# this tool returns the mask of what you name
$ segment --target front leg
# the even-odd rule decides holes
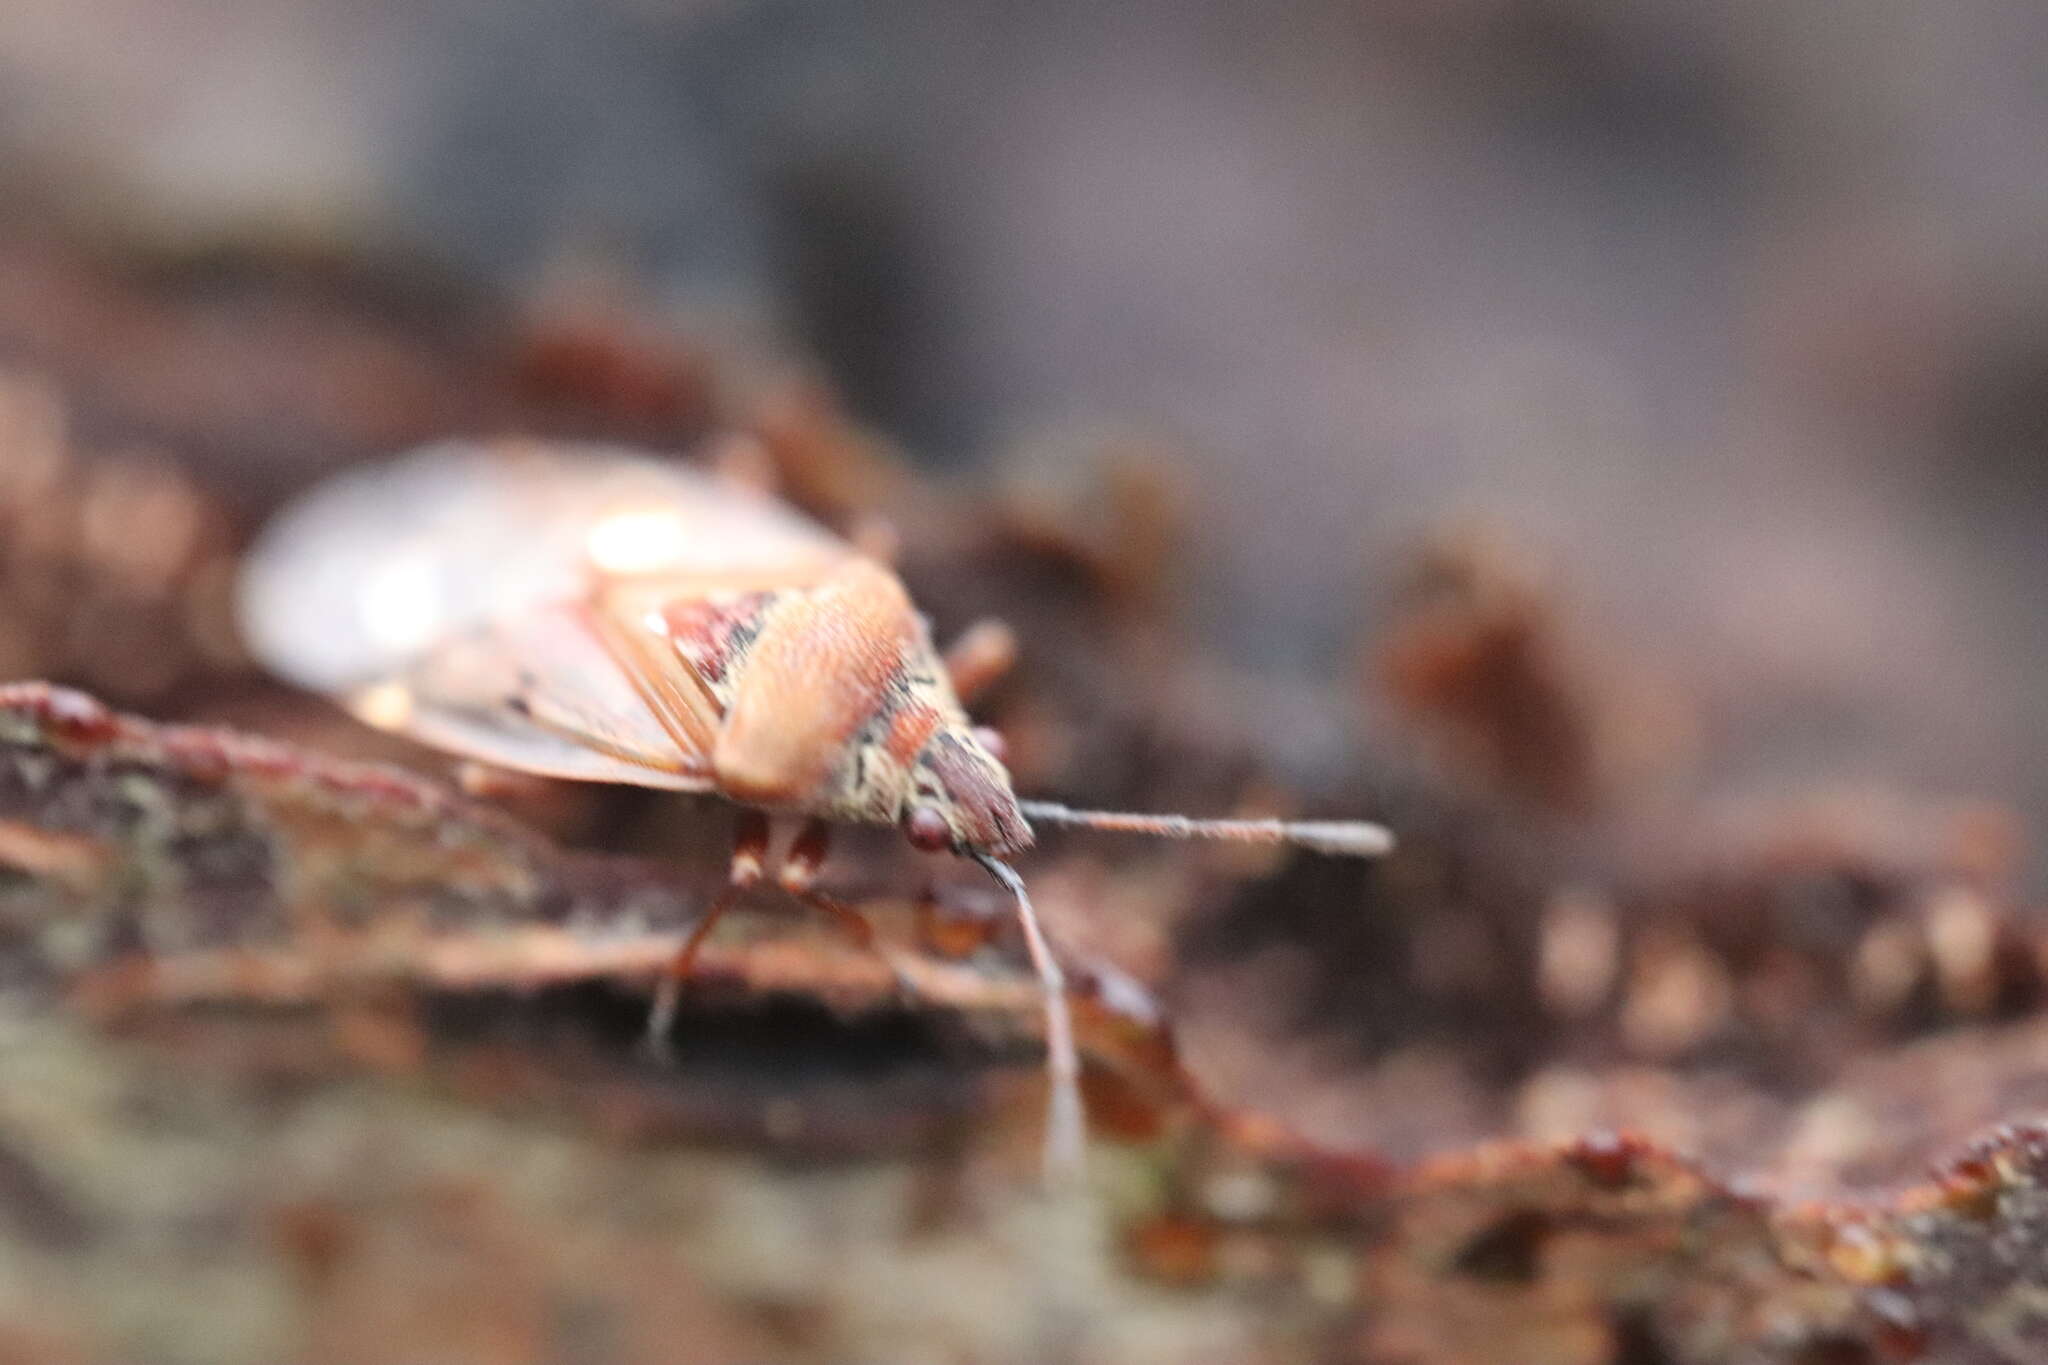
[[[825,913],[845,927],[858,946],[874,952],[891,968],[900,995],[908,1000],[916,994],[914,982],[888,951],[877,944],[872,926],[861,912],[845,902],[815,889],[814,882],[829,849],[830,826],[825,820],[809,820],[791,846],[778,874],[778,884],[800,903]]]
[[[744,893],[759,881],[766,864],[770,833],[768,817],[758,811],[741,811],[736,824],[734,847],[727,884],[706,909],[661,976],[648,1020],[646,1037],[649,1050],[659,1057],[667,1053],[669,1036],[675,1021],[682,987],[707,936]]]
[[[1018,644],[1014,631],[998,618],[984,618],[970,626],[944,651],[943,663],[956,696],[964,705],[970,704],[1010,670],[1018,657]]]

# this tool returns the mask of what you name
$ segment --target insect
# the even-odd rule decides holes
[[[742,806],[728,882],[681,943],[650,1010],[649,1038],[669,1035],[681,986],[707,933],[769,869],[770,814],[803,820],[774,877],[786,892],[869,938],[860,913],[815,887],[832,823],[896,824],[914,847],[973,858],[1010,893],[1042,992],[1051,1096],[1044,1143],[1049,1173],[1077,1169],[1083,1144],[1078,1063],[1061,970],[1010,860],[1033,844],[1032,821],[1169,836],[1296,844],[1336,855],[1374,856],[1392,845],[1386,830],[1366,823],[1226,820],[1086,811],[1016,798],[994,734],[972,727],[963,706],[1004,667],[1003,631],[985,623],[941,655],[899,579],[884,563],[744,482],[617,448],[512,442],[438,444],[322,484],[270,525],[247,561],[241,586],[243,631],[258,657],[289,680],[336,697],[361,719],[492,766],[563,778],[715,793]]]

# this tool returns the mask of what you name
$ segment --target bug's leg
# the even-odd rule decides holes
[[[679,948],[660,979],[649,1015],[646,1035],[648,1048],[659,1056],[667,1050],[667,1040],[675,1020],[682,987],[708,934],[746,891],[760,879],[765,866],[769,840],[768,817],[756,811],[742,811],[738,818],[728,882],[708,907]]]
[[[874,932],[865,917],[848,905],[814,889],[814,882],[829,847],[829,825],[821,820],[809,820],[792,844],[778,874],[778,884],[794,898],[821,911],[840,922],[859,947],[874,947]]]
[[[829,845],[830,825],[821,819],[807,822],[791,846],[778,874],[778,884],[796,900],[831,917],[843,926],[859,947],[874,952],[891,967],[899,993],[907,997],[915,995],[915,986],[900,964],[876,942],[872,926],[857,909],[836,898],[815,889],[815,879],[824,861]]]
[[[928,882],[914,904],[914,928],[920,949],[928,955],[951,961],[963,961],[993,941],[997,920],[948,909],[942,904],[937,887]]]
[[[730,486],[750,492],[771,496],[776,495],[780,481],[773,455],[759,437],[745,432],[726,438],[713,449],[710,459],[715,475]]]
[[[849,538],[860,553],[885,565],[894,565],[901,549],[901,538],[894,525],[882,517],[870,514],[862,517],[851,529]]]
[[[956,695],[964,703],[969,703],[1009,671],[1018,656],[1018,644],[1015,634],[1007,624],[996,618],[983,618],[968,627],[944,652],[943,661]]]

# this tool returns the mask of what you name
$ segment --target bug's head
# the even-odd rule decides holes
[[[1006,859],[1031,847],[1034,834],[1020,811],[1008,772],[984,740],[965,728],[945,727],[934,733],[913,765],[912,779],[899,819],[909,843],[926,851],[982,852]]]

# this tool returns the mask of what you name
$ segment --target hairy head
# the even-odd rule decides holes
[[[1009,858],[1031,847],[1034,834],[1019,809],[1007,769],[970,730],[949,726],[936,730],[916,759],[899,820],[910,843],[922,849],[985,853]]]

